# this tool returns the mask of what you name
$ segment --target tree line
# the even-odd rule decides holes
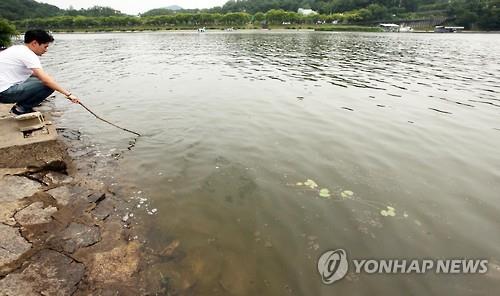
[[[289,12],[295,12],[300,8],[312,9],[322,15],[333,15],[340,14],[346,17],[335,17],[346,21],[350,23],[379,20],[422,18],[440,15],[454,19],[453,24],[463,26],[469,29],[500,30],[500,0],[229,0],[222,7],[200,10],[186,10],[181,12],[194,13],[218,13],[222,14],[234,12],[244,12],[254,15],[258,13],[265,13],[272,10],[283,10]],[[156,9],[146,12],[141,16],[153,16],[175,14],[175,11],[164,9]]]
[[[253,15],[245,12],[213,13],[199,12],[201,13],[181,13],[162,15],[136,17],[132,16],[112,16],[102,17],[80,16],[60,16],[45,18],[41,18],[27,19],[14,22],[18,29],[38,28],[45,28],[50,30],[59,29],[79,29],[110,28],[155,27],[182,26],[190,27],[203,26],[232,26],[241,27],[251,24],[258,26],[265,25],[299,24],[336,23],[352,23],[377,17],[376,10],[371,10],[341,14],[340,13],[327,15],[319,14],[309,15],[305,16],[298,13],[289,11],[273,9],[265,13],[259,11]]]
[[[11,24],[5,20],[0,18],[0,48],[3,47],[10,45],[11,37],[12,36],[16,34],[16,28]]]

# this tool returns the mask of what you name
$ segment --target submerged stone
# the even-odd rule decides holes
[[[175,251],[179,246],[180,245],[180,241],[179,240],[175,240],[169,244],[160,254],[162,256],[167,257],[171,257]]]
[[[89,246],[101,240],[99,228],[95,226],[89,226],[73,222],[64,230],[62,234],[63,244],[63,248],[65,252],[72,253],[80,248]]]
[[[129,282],[134,274],[138,270],[139,262],[139,243],[134,241],[117,247],[109,251],[94,254],[92,259],[88,267],[90,280],[103,283],[124,283]]]

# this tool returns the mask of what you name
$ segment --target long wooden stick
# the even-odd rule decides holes
[[[134,134],[138,136],[140,136],[142,135],[138,133],[133,131],[119,126],[102,118],[96,114],[82,103],[80,102],[78,103],[90,113],[98,119],[115,127],[127,132]]]

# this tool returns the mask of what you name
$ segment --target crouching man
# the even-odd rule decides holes
[[[33,107],[37,106],[55,91],[59,92],[75,103],[79,103],[79,99],[69,91],[60,86],[55,80],[42,69],[41,63],[39,57],[43,55],[48,49],[49,44],[53,42],[54,38],[47,32],[43,30],[30,30],[25,33],[24,40],[25,44],[12,46],[0,52],[0,103],[15,103],[11,110],[11,114],[18,115],[34,112]]]

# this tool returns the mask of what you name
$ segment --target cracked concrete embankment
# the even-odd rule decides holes
[[[72,171],[72,164],[67,154],[64,143],[56,140],[41,147],[25,150],[19,147],[0,151],[0,199],[0,295],[148,295],[138,276],[141,262],[141,244],[136,240],[131,239],[131,229],[121,220],[125,207],[124,199],[108,189],[105,183],[82,176]]]

